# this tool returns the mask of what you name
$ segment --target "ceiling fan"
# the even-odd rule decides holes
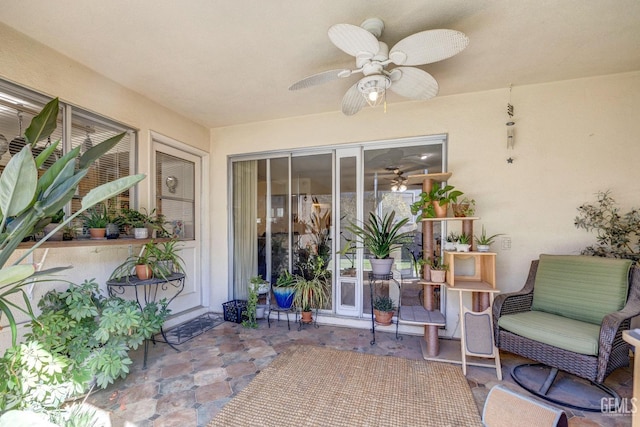
[[[438,83],[429,73],[411,66],[428,64],[446,59],[455,55],[467,47],[469,40],[465,34],[455,30],[441,29],[422,31],[406,37],[389,49],[386,43],[378,40],[384,28],[384,22],[378,18],[371,18],[366,20],[359,26],[348,24],[336,24],[329,28],[328,35],[331,41],[339,48],[356,59],[356,68],[330,70],[309,76],[291,85],[288,90],[297,90],[362,73],[364,77],[359,80],[347,91],[342,100],[342,112],[346,115],[353,115],[366,105],[379,105],[383,100],[388,89],[404,97],[422,100],[430,99],[438,93]],[[392,64],[397,67],[387,69]]]
[[[403,192],[407,190],[408,178],[402,175],[405,173],[397,168],[391,167],[387,167],[386,170],[392,171],[395,176],[391,181],[391,191],[396,192]]]

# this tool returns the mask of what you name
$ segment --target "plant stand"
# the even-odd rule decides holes
[[[154,303],[165,297],[168,301],[167,306],[184,290],[185,284],[185,275],[182,273],[174,273],[166,278],[154,278],[146,280],[141,280],[134,276],[130,276],[124,277],[118,280],[110,280],[106,283],[109,296],[113,297],[116,296],[124,297],[125,293],[132,293],[138,306],[141,310],[149,303]],[[168,340],[163,327],[159,329],[164,340],[158,340],[153,337],[144,341],[144,354],[143,369],[147,368],[147,358],[149,341],[165,343],[178,352],[181,352],[174,344]]]
[[[298,327],[298,331],[301,331],[305,325],[312,325],[316,328],[319,328],[319,325],[317,324],[318,310],[316,307],[312,312],[314,316],[311,322],[303,322],[302,319],[301,310],[296,309],[298,310],[295,311],[296,315],[296,322],[300,323],[299,324]],[[300,313],[300,319],[297,318]]]

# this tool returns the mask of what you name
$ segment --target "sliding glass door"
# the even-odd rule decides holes
[[[323,309],[342,316],[366,318],[371,309],[368,275],[370,269],[369,254],[362,248],[358,248],[348,228],[351,223],[361,223],[371,213],[383,215],[394,210],[397,219],[410,217],[406,230],[415,232],[415,244],[398,249],[392,254],[395,259],[393,274],[399,280],[412,279],[416,284],[415,257],[421,257],[421,228],[415,222],[409,208],[421,191],[420,175],[444,171],[444,136],[423,137],[287,153],[261,157],[231,159],[232,224],[231,269],[232,282],[230,288],[233,298],[245,298],[248,279],[258,274],[274,283],[283,270],[308,278],[320,272],[327,283],[330,301]],[[390,296],[397,302],[400,298],[397,288],[390,287]],[[411,293],[416,299],[420,290],[418,285]],[[402,289],[412,289],[404,284]]]

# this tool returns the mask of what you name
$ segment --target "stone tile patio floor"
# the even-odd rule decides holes
[[[179,346],[180,353],[165,344],[159,343],[149,348],[147,370],[142,369],[143,356],[142,347],[133,352],[134,363],[127,378],[89,396],[87,402],[109,412],[113,426],[139,427],[206,426],[216,413],[280,353],[291,345],[320,345],[338,349],[422,360],[420,336],[403,335],[403,340],[395,340],[395,334],[376,331],[376,345],[370,345],[371,333],[366,329],[355,329],[322,325],[318,328],[306,327],[299,331],[293,322],[289,332],[286,321],[272,322],[270,329],[264,321],[260,321],[259,329],[246,329],[235,323],[226,322]],[[564,408],[570,418],[569,426],[631,426],[631,416],[586,412]],[[499,383],[492,368],[468,367],[467,378],[480,414],[489,389]],[[622,368],[608,376],[606,384],[614,389],[623,397],[632,397],[632,368]],[[515,384],[509,374],[512,367],[528,360],[502,352],[503,385],[523,394],[529,394]],[[255,407],[259,411],[268,411],[268,403]]]

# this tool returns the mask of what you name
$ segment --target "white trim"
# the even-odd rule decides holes
[[[206,214],[209,204],[209,193],[205,189],[209,180],[209,153],[154,131],[150,131],[150,175],[153,182],[150,186],[150,202],[155,206],[156,194],[155,178],[156,174],[156,153],[159,148],[166,148],[177,151],[177,154],[185,154],[198,158],[199,165],[195,165],[200,171],[200,182],[195,182],[195,194],[198,208],[194,213],[196,217],[195,241],[198,247],[199,255],[200,300],[201,306],[206,308],[210,306],[211,285],[211,264],[207,257],[210,252],[210,241],[207,237],[210,232],[210,220]],[[201,314],[199,310],[189,310],[184,315],[191,318]],[[182,319],[183,315],[179,314],[178,318]]]

